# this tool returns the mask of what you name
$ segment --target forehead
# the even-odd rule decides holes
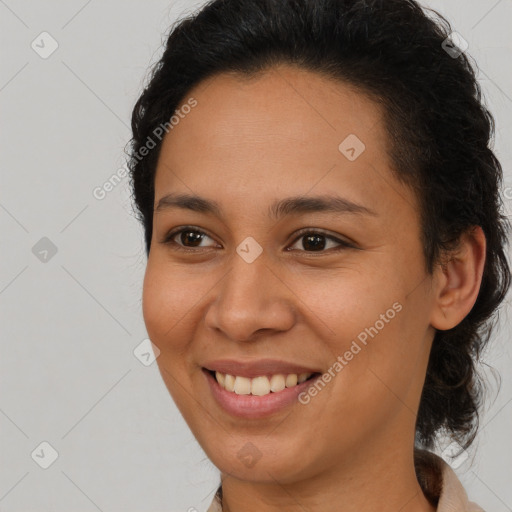
[[[202,82],[187,94],[182,104],[192,97],[198,102],[166,136],[163,142],[155,180],[156,200],[165,193],[181,192],[230,198],[242,206],[257,195],[263,201],[278,191],[290,195],[306,194],[310,191],[324,195],[335,188],[350,200],[360,200],[363,192],[375,203],[389,196],[389,183],[396,189],[402,185],[393,182],[389,166],[388,143],[381,106],[353,87],[310,71],[282,65],[250,78],[231,73],[221,73]],[[355,159],[347,157],[346,149],[357,151]]]
[[[182,104],[190,97],[194,97],[199,104],[180,122],[180,126],[172,129],[164,144],[180,145],[184,138],[192,138],[215,148],[255,145],[266,146],[269,150],[278,147],[284,151],[283,141],[307,143],[310,139],[325,140],[325,146],[334,145],[348,134],[358,135],[362,139],[368,139],[369,131],[373,132],[368,142],[374,145],[380,135],[380,143],[385,143],[381,107],[355,88],[345,83],[327,78],[319,74],[287,65],[280,65],[249,78],[243,75],[232,73],[221,73],[207,79],[191,90]]]

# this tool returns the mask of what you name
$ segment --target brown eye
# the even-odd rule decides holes
[[[294,245],[299,246],[294,248],[292,247],[288,250],[297,250],[310,253],[315,252],[319,253],[326,252],[330,252],[329,249],[333,249],[333,251],[356,247],[348,242],[327,234],[321,231],[308,229],[310,230],[303,230],[295,240]],[[193,226],[185,226],[170,232],[164,239],[162,243],[170,245],[177,250],[190,250],[215,247],[215,245],[205,245],[202,243],[208,239],[214,240],[203,231]]]
[[[324,233],[320,231],[314,231],[311,230],[307,231],[302,231],[294,244],[300,244],[297,250],[302,250],[306,252],[328,252],[324,249],[329,249],[333,247],[326,247],[331,243],[335,243],[334,249],[340,249],[353,248],[354,246],[345,241],[339,239],[333,236]]]
[[[203,240],[204,234],[200,233],[197,231],[186,230],[181,232],[177,234],[180,235],[179,239],[182,244],[186,246],[190,244],[195,247]]]
[[[211,247],[211,246],[200,245],[204,240],[208,239],[212,240],[211,237],[204,232],[191,226],[187,226],[177,230],[171,231],[164,239],[161,243],[172,245],[178,250],[182,249],[186,250],[187,249]]]

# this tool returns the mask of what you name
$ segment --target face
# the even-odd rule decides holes
[[[143,314],[150,339],[161,350],[157,362],[167,388],[203,449],[220,470],[237,478],[261,482],[291,482],[324,474],[372,454],[385,452],[391,445],[412,447],[415,419],[433,335],[429,320],[433,302],[430,279],[424,270],[417,199],[392,174],[386,133],[380,108],[358,90],[313,73],[282,65],[250,80],[227,74],[217,75],[189,92],[198,103],[165,135],[155,178],[155,206],[152,241],[143,288]],[[225,390],[212,375],[216,370]]]

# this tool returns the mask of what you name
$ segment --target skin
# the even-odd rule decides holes
[[[152,242],[143,287],[143,312],[148,334],[161,353],[157,360],[164,382],[200,445],[221,472],[225,511],[345,511],[433,511],[416,480],[413,461],[415,419],[435,329],[448,329],[458,324],[470,310],[477,297],[484,265],[485,237],[478,227],[462,238],[460,248],[430,275],[426,274],[421,242],[418,203],[412,191],[398,182],[391,172],[388,143],[380,107],[358,90],[315,73],[280,64],[251,80],[232,74],[220,74],[205,81],[188,93],[199,102],[164,138],[155,179],[155,206],[166,193],[194,194],[220,203],[221,216],[172,207],[154,213]],[[200,367],[207,361],[223,357],[247,360],[271,357],[327,371],[363,329],[370,327],[397,301],[403,308],[307,405],[295,403],[270,417],[251,421],[230,416],[215,402]],[[376,215],[323,212],[311,212],[270,219],[266,210],[274,200],[292,196],[335,195],[372,209]],[[327,231],[327,235],[354,243],[349,249],[325,237],[325,249],[316,252],[297,231],[303,228]],[[205,233],[202,242],[193,243],[177,234],[174,245],[162,242],[171,229],[192,225]],[[337,148],[349,134],[355,134],[367,147],[355,161],[349,161]],[[235,248],[250,235],[264,250],[252,264],[241,258]],[[261,455],[253,467],[244,466],[237,453],[251,442]],[[180,245],[188,244],[189,252],[178,251]]]

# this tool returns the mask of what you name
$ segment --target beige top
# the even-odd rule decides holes
[[[459,479],[451,467],[440,457],[430,452],[422,451],[423,457],[423,462],[420,462],[417,468],[420,476],[419,480],[424,492],[426,486],[430,486],[430,492],[437,504],[437,512],[485,512],[476,504],[469,501],[466,493]],[[222,512],[222,508],[218,494],[217,492],[207,512]],[[437,482],[433,481],[427,482],[429,478],[427,474],[423,479],[423,474],[428,472],[424,468],[425,462],[430,466],[431,476],[435,480],[437,474]],[[440,492],[435,490],[440,488]]]

